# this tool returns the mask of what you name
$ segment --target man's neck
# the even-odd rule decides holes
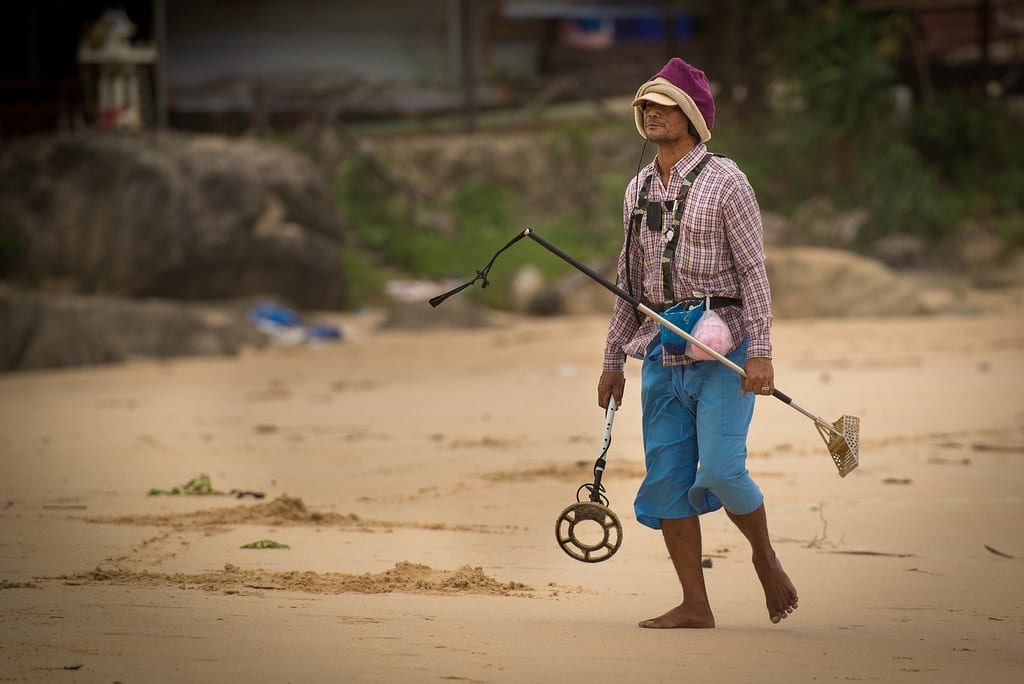
[[[687,137],[669,145],[659,146],[656,159],[658,170],[664,184],[667,185],[673,166],[688,154],[696,147],[696,143],[692,137]]]

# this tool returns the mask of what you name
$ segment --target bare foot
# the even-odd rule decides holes
[[[685,602],[658,617],[641,621],[638,627],[653,629],[684,628],[715,628],[715,620],[709,605],[705,602],[704,604],[691,606]]]
[[[771,558],[761,562],[755,559],[754,563],[757,574],[765,592],[766,604],[771,622],[778,623],[798,608],[798,598],[796,589],[776,556],[772,554]]]

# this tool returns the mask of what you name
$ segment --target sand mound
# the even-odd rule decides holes
[[[362,521],[356,514],[343,514],[308,510],[301,498],[284,494],[269,502],[221,508],[205,509],[187,513],[157,514],[140,514],[110,517],[94,517],[84,518],[89,522],[139,525],[204,527],[209,526],[241,525],[245,524],[279,526],[298,525],[357,526],[361,525],[376,526],[383,524],[370,521]]]
[[[454,570],[437,570],[425,565],[402,561],[390,569],[380,573],[351,574],[343,573],[321,573],[310,571],[270,572],[262,569],[246,570],[229,563],[222,570],[197,574],[137,572],[117,566],[100,566],[89,572],[55,578],[71,585],[100,583],[133,586],[168,586],[234,594],[252,590],[271,590],[294,591],[315,594],[334,594],[355,593],[374,594],[398,592],[403,593],[442,595],[465,594],[499,596],[527,596],[534,588],[519,582],[501,582],[486,575],[481,568],[466,565]]]
[[[594,461],[577,461],[570,464],[549,465],[531,469],[508,471],[497,471],[483,474],[481,477],[485,480],[493,482],[530,482],[549,479],[561,481],[588,481],[593,479]],[[643,465],[634,463],[620,463],[608,467],[606,473],[613,473],[611,477],[630,478],[642,478],[645,473]]]
[[[222,528],[235,525],[253,525],[273,527],[305,526],[343,527],[357,530],[392,529],[419,529],[463,532],[467,531],[487,533],[518,529],[512,526],[497,528],[480,524],[458,524],[398,521],[385,521],[365,519],[353,513],[346,514],[308,510],[302,498],[284,494],[270,502],[221,508],[205,509],[187,513],[153,514],[138,514],[123,516],[82,518],[87,522],[103,524],[121,524],[143,526],[170,526],[176,528]]]

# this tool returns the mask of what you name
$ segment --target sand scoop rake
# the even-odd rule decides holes
[[[746,377],[744,369],[677,326],[547,240],[539,235],[531,228],[526,228],[497,252],[483,269],[478,271],[474,279],[448,292],[431,299],[430,304],[435,308],[448,297],[472,285],[478,280],[482,280],[482,288],[488,285],[487,274],[497,258],[502,252],[524,237],[530,238],[628,303],[640,313],[652,319],[699,348],[741,376]],[[829,422],[796,402],[778,389],[774,389],[773,396],[813,421],[841,477],[845,477],[859,465],[859,418],[845,414],[833,422]]]

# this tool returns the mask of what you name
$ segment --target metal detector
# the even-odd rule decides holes
[[[606,456],[611,443],[611,432],[617,405],[611,396],[605,416],[605,425],[602,440],[602,449],[593,469],[594,479],[592,483],[583,483],[576,492],[577,503],[567,506],[558,517],[555,524],[556,538],[563,551],[576,560],[593,563],[607,560],[620,548],[622,539],[622,527],[617,516],[609,507],[609,502],[601,482],[606,463]],[[582,501],[583,491],[589,492],[589,500]]]

